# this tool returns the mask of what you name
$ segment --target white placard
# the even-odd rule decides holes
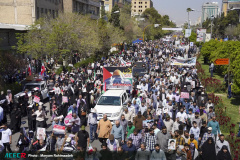
[[[46,129],[44,128],[42,128],[38,127],[37,130],[37,139],[40,140],[42,139],[45,140],[46,133]]]
[[[194,44],[194,42],[190,42],[190,43],[191,48]]]
[[[92,72],[92,70],[88,70],[88,74],[91,74]]]

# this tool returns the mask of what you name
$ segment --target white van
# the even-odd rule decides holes
[[[121,90],[115,89],[113,90],[107,90],[99,99],[95,107],[98,117],[97,116],[98,121],[103,118],[103,115],[106,114],[109,120],[113,123],[115,123],[115,121],[120,119],[121,115],[123,112],[123,107],[127,105],[128,99],[128,95],[125,90]]]

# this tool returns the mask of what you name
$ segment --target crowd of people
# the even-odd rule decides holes
[[[194,65],[172,65],[171,62],[174,58],[188,59],[196,56],[196,47],[181,46],[175,47],[172,42],[165,42],[161,40],[153,41],[134,44],[130,49],[121,53],[103,58],[97,62],[74,69],[70,73],[65,69],[60,75],[56,75],[52,70],[46,68],[46,80],[49,87],[50,111],[47,110],[43,103],[29,102],[28,90],[26,90],[21,101],[15,103],[11,95],[1,107],[3,111],[0,120],[2,124],[0,132],[1,136],[0,147],[2,152],[5,153],[7,149],[11,153],[12,134],[20,131],[20,135],[17,144],[20,153],[25,152],[55,152],[65,154],[74,153],[78,156],[91,160],[135,160],[231,160],[231,154],[229,145],[220,131],[219,123],[216,120],[215,109],[211,99],[209,99],[204,87],[198,79],[197,70]],[[147,74],[134,76],[133,80],[132,89],[128,91],[129,95],[129,100],[119,119],[112,124],[105,113],[100,121],[97,120],[98,112],[94,107],[100,97],[104,93],[103,78],[103,67],[123,67],[122,61],[131,62],[132,66],[137,62],[144,62],[143,67],[147,70]],[[65,133],[56,135],[52,132],[42,136],[37,135],[38,128],[46,128],[50,127],[54,128],[55,125],[66,127]],[[28,116],[28,130],[21,127],[21,117]],[[31,92],[33,96],[40,96],[40,91],[36,89]],[[92,144],[95,141],[100,141],[101,145],[101,150]],[[71,117],[67,126],[65,120],[71,110]],[[49,113],[51,117],[51,124],[47,124],[46,117]],[[11,124],[7,126],[7,113],[11,118]],[[9,106],[14,109],[8,111]],[[85,128],[89,126],[89,133]]]

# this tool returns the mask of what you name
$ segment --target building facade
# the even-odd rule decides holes
[[[206,2],[208,3],[204,3],[202,6],[202,13],[201,22],[203,23],[207,18],[211,18],[211,16],[217,17],[219,13],[219,6],[217,2]]]
[[[115,4],[119,6],[119,8],[121,8],[125,5],[123,4],[129,3],[130,5],[131,1],[132,0],[100,0],[102,5],[104,8],[106,12],[111,12],[113,7]]]
[[[98,0],[64,0],[63,3],[63,9],[65,13],[69,12],[71,13],[73,12],[83,14],[91,14],[91,17],[95,19],[97,19],[99,17],[100,11],[100,1]]]
[[[0,3],[0,23],[10,24],[31,25],[39,18],[44,15],[48,14],[53,17],[53,18],[57,16],[60,11],[62,11],[63,7],[63,0],[1,0]]]
[[[150,0],[132,0],[131,5],[132,3],[131,14],[132,16],[136,16],[140,15],[148,8],[154,7],[153,6],[153,2]]]
[[[222,3],[222,11],[224,14],[224,16],[227,16],[228,11],[231,10],[237,10],[239,14],[240,8],[240,0],[223,0]]]

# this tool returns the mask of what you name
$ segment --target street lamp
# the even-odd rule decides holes
[[[188,29],[190,29],[190,25],[189,20],[190,22],[189,17],[189,12],[196,11],[194,9],[188,8],[187,7],[188,17]]]
[[[210,17],[211,21],[211,38],[212,36],[212,29],[214,17],[214,15],[211,15],[211,19]]]
[[[106,22],[108,21],[108,18],[105,14],[103,17]],[[113,12],[113,14],[115,14],[120,13],[119,9],[118,11]],[[101,17],[97,19],[97,24],[98,26],[98,21]]]
[[[152,24],[149,24],[151,25],[147,25],[144,29],[143,36],[143,41],[144,43],[144,39],[145,31],[147,27],[152,26]],[[158,27],[162,24],[153,24],[156,29]]]

